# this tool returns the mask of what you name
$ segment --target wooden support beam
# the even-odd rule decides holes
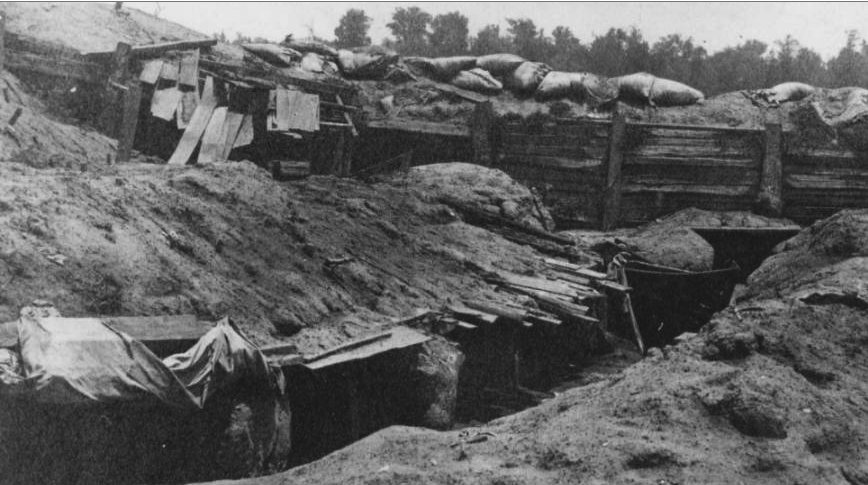
[[[116,163],[128,162],[130,158],[135,137],[140,108],[141,96],[141,84],[137,81],[132,81],[123,95],[123,106],[117,146]]]
[[[469,125],[471,134],[472,154],[472,162],[479,165],[488,166],[492,165],[493,161],[493,153],[491,140],[493,120],[494,116],[492,104],[487,101],[477,104],[471,117]]]
[[[469,137],[471,131],[465,126],[458,126],[453,124],[421,121],[405,119],[383,119],[379,120],[372,120],[367,123],[367,129],[376,129],[398,131],[423,135]]]
[[[5,11],[0,11],[0,71],[5,70],[5,46],[4,42],[5,34],[5,18],[6,16]]]
[[[348,112],[344,110],[343,116],[346,123],[350,126],[350,130],[353,138],[357,138],[359,136],[358,131],[355,126]],[[339,94],[335,95],[337,105],[343,108],[350,108],[357,109],[353,107],[345,106],[341,97]],[[345,174],[349,176],[349,171]],[[321,100],[321,104],[323,103]]]
[[[602,230],[611,230],[616,226],[620,214],[621,198],[623,156],[622,149],[626,126],[626,119],[622,113],[615,113],[612,122],[607,165],[606,184],[604,194],[602,221]]]
[[[191,40],[175,41],[153,44],[147,44],[131,46],[130,53],[131,57],[135,59],[142,59],[159,57],[170,51],[183,51],[197,49],[207,48],[217,45],[217,39],[203,39],[201,40]],[[90,58],[98,62],[112,56],[113,52],[92,52],[85,55]]]
[[[120,111],[120,100],[123,98],[119,95],[119,91],[113,86],[120,85],[124,85],[128,72],[128,68],[130,57],[131,45],[124,42],[119,42],[113,55],[110,65],[103,98],[102,112],[99,119],[103,132],[109,134],[109,136],[118,137],[119,129],[118,115]]]
[[[782,180],[783,176],[782,163],[782,128],[780,124],[766,124],[765,134],[765,150],[762,165],[761,179],[760,187],[756,202],[757,206],[757,211],[765,215],[779,217],[783,212],[782,191]]]

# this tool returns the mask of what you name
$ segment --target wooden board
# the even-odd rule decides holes
[[[275,117],[276,131],[295,131],[314,132],[319,130],[319,96],[292,90],[277,89],[275,99]]]
[[[214,83],[213,78],[209,77],[206,80],[202,98],[198,104],[190,122],[185,131],[175,151],[167,163],[173,165],[183,165],[187,163],[197,146],[210,120],[212,114],[217,105],[217,101],[214,95]]]
[[[152,116],[168,121],[172,120],[177,110],[182,93],[175,87],[161,90],[155,90],[152,96],[150,112]]]
[[[224,123],[228,108],[224,107],[219,107],[214,109],[209,122],[202,136],[202,144],[198,156],[197,162],[201,164],[206,163],[213,163],[217,161],[223,150],[223,143]]]
[[[222,148],[219,153],[217,161],[226,161],[228,158],[235,143],[245,115],[232,111],[228,111],[224,123],[223,133],[220,142]]]
[[[164,66],[164,61],[159,59],[152,60],[145,63],[138,79],[143,83],[150,84],[157,84]]]
[[[176,119],[178,128],[181,129],[185,129],[191,120],[199,101],[199,96],[197,91],[191,91],[182,91],[178,101],[177,111],[178,115]]]
[[[240,148],[251,144],[254,139],[254,135],[253,116],[249,114],[245,114],[242,121],[238,134],[233,144],[232,148]]]
[[[138,81],[131,81],[124,95],[120,129],[117,147],[116,162],[119,163],[129,161],[134,143],[140,108],[141,96],[141,87]]]
[[[197,49],[193,51],[185,54],[182,58],[180,63],[178,83],[187,86],[198,86],[198,72],[199,50]]]
[[[165,61],[162,70],[159,77],[162,80],[173,82],[177,82],[179,77],[179,73],[180,65],[179,61]]]
[[[427,135],[440,136],[471,137],[470,129],[465,125],[457,125],[445,123],[428,122],[415,120],[397,119],[384,119],[380,120],[372,120],[368,122],[366,127],[370,129],[396,131]]]

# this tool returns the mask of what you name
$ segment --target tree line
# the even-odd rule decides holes
[[[547,33],[529,18],[507,18],[505,32],[496,24],[486,25],[474,35],[470,34],[468,18],[457,11],[433,16],[417,6],[396,8],[387,26],[393,36],[383,40],[382,44],[405,56],[481,55],[504,52],[517,54],[527,59],[546,63],[556,70],[569,71],[585,71],[607,76],[614,76],[643,71],[688,84],[710,95],[739,90],[766,88],[782,82],[797,81],[823,87],[868,86],[868,43],[855,31],[846,32],[845,43],[836,56],[825,62],[817,52],[802,45],[791,35],[770,45],[758,40],[747,40],[740,44],[711,54],[691,38],[676,34],[667,35],[652,43],[635,27],[630,29],[612,28],[588,41],[581,42],[567,26],[559,26]],[[330,44],[342,48],[370,45],[371,41],[368,33],[372,19],[362,9],[349,9],[341,18]]]

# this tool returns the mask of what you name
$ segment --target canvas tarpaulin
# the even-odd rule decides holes
[[[19,379],[4,379],[6,392],[34,398],[38,402],[56,403],[113,402],[155,398],[170,406],[185,408],[201,408],[213,393],[243,379],[247,385],[257,383],[282,390],[282,384],[268,366],[264,356],[225,319],[220,321],[186,352],[161,360],[140,342],[95,318],[23,318],[18,323],[20,354]]]

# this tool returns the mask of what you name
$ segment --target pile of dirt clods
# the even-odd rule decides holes
[[[736,306],[721,311],[699,333],[680,336],[678,344],[651,351],[646,359],[621,372],[589,385],[564,392],[540,406],[478,426],[447,432],[401,427],[388,428],[319,461],[279,475],[237,482],[258,485],[285,483],[349,483],[625,484],[644,483],[667,484],[802,484],[825,483],[860,485],[868,483],[868,312],[859,293],[868,282],[868,271],[855,271],[864,261],[864,237],[868,231],[868,211],[846,211],[813,225],[789,241],[750,278],[746,294]],[[843,296],[830,297],[827,291],[831,286]]]

